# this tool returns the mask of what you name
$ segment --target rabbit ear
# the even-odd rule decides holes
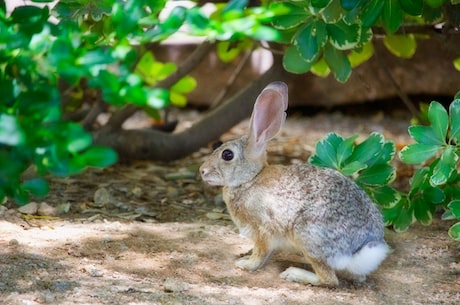
[[[286,84],[282,82],[273,82],[264,89],[257,98],[254,107],[250,122],[250,127],[247,147],[246,148],[246,154],[251,158],[257,158],[264,154],[266,143],[279,132],[286,118],[286,112],[288,105],[288,89]]]

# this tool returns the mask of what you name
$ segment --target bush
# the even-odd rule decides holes
[[[310,158],[310,162],[318,166],[333,168],[356,180],[367,192],[381,208],[385,223],[392,226],[396,231],[406,231],[411,224],[417,221],[424,225],[429,225],[432,221],[433,214],[437,208],[444,209],[443,219],[460,219],[460,173],[458,172],[460,148],[460,96],[456,96],[455,100],[450,104],[449,113],[440,103],[433,101],[427,110],[427,115],[430,125],[414,125],[409,128],[409,133],[416,143],[408,145],[401,150],[399,154],[400,159],[405,163],[418,166],[413,176],[410,180],[410,188],[407,194],[394,189],[389,185],[396,178],[396,172],[391,163],[395,154],[395,148],[394,143],[384,140],[383,136],[377,133],[373,133],[365,140],[359,144],[354,143],[356,136],[345,139],[334,133],[328,135],[316,144],[316,154]],[[449,235],[460,242],[460,221],[449,228]]]

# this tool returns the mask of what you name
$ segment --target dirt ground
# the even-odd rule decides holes
[[[0,210],[0,304],[22,305],[49,304],[225,304],[229,305],[248,304],[460,304],[460,245],[449,238],[446,231],[452,223],[437,220],[429,227],[414,225],[405,234],[386,230],[386,240],[392,248],[392,253],[375,273],[371,274],[365,283],[357,284],[341,280],[339,288],[330,289],[288,282],[279,278],[278,274],[291,265],[307,267],[298,256],[281,254],[274,255],[264,268],[255,272],[241,271],[234,266],[234,261],[251,249],[251,242],[239,236],[226,211],[218,188],[204,185],[197,174],[197,169],[210,150],[204,149],[190,157],[173,163],[136,162],[128,165],[119,165],[103,170],[90,170],[81,175],[63,179],[52,178],[52,191],[49,196],[39,201],[61,210],[61,215],[54,217],[23,214],[9,202]],[[378,131],[401,146],[409,141],[406,131],[410,116],[400,111],[386,112],[376,111],[359,117],[339,112],[322,113],[309,117],[291,114],[283,131],[269,147],[269,157],[272,163],[286,163],[305,162],[314,149],[314,143],[331,130],[346,136],[358,133],[364,137],[373,131]],[[237,136],[244,132],[248,122],[243,122],[225,135],[224,140]],[[404,173],[411,169],[400,167],[400,183],[404,188]]]

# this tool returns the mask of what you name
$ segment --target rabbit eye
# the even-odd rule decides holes
[[[221,154],[222,159],[226,161],[230,161],[234,158],[234,154],[231,150],[227,149],[226,148],[223,152],[222,150],[222,156]]]

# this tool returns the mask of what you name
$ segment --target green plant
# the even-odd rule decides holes
[[[404,163],[422,165],[416,171],[410,182],[410,189],[405,201],[393,208],[398,210],[388,212],[387,217],[391,222],[397,213],[399,218],[404,218],[403,225],[408,227],[415,219],[424,224],[430,224],[436,207],[442,207],[445,211],[443,219],[460,219],[460,175],[458,171],[460,148],[460,95],[458,94],[450,105],[449,112],[439,103],[435,101],[431,102],[427,114],[430,126],[417,125],[409,127],[409,133],[416,143],[406,146],[400,153],[401,159]],[[451,237],[460,241],[460,222],[451,227],[449,231]]]
[[[32,6],[17,7],[8,18],[5,14],[5,4],[0,2],[0,90],[2,94],[0,106],[0,202],[3,202],[5,197],[10,197],[20,204],[28,202],[30,195],[43,196],[47,194],[49,187],[43,176],[49,173],[55,175],[64,176],[81,172],[86,166],[107,166],[116,162],[116,153],[108,148],[92,146],[92,137],[79,124],[63,120],[60,97],[57,87],[57,78],[54,70],[46,58],[63,50],[55,49],[54,53],[49,51],[55,43],[50,38],[50,33],[56,30],[55,26],[48,22],[49,12],[47,8],[42,9]],[[35,168],[35,178],[21,179],[22,174],[30,167]]]
[[[384,140],[383,136],[377,133],[372,134],[360,144],[354,144],[357,136],[353,136],[346,139],[334,133],[330,133],[316,144],[316,154],[311,157],[309,161],[318,166],[333,168],[354,179],[381,207],[385,223],[392,226],[396,231],[406,231],[411,224],[417,221],[424,225],[429,225],[432,221],[433,214],[437,208],[442,208],[444,212],[443,219],[460,219],[460,173],[458,173],[460,148],[460,93],[450,105],[449,112],[438,102],[433,101],[428,108],[426,115],[430,125],[413,125],[407,130],[416,143],[408,145],[401,150],[399,155],[401,160],[408,164],[419,166],[410,180],[410,188],[407,194],[397,190],[390,186],[396,175],[395,168],[391,165],[395,152],[394,142]],[[460,221],[449,228],[449,234],[452,238],[460,241]]]
[[[275,15],[272,20],[275,28],[289,33],[290,41],[283,60],[284,66],[287,70],[293,73],[304,73],[310,71],[321,76],[325,76],[332,72],[337,81],[344,82],[350,77],[353,68],[370,58],[374,52],[372,41],[375,28],[383,28],[386,34],[384,42],[390,52],[400,57],[409,58],[414,54],[417,45],[416,40],[417,36],[411,33],[397,33],[398,29],[406,22],[413,24],[430,24],[442,18],[442,5],[446,0],[425,1],[421,0],[372,0],[368,1],[356,0],[318,0],[304,1],[289,0],[271,3],[271,8]]]
[[[374,200],[384,207],[392,206],[400,200],[400,194],[388,185],[396,178],[396,169],[390,164],[395,154],[395,147],[394,143],[390,141],[386,141],[382,135],[378,133],[373,133],[366,139],[358,144],[354,143],[358,136],[352,136],[348,138],[344,138],[336,133],[330,133],[316,144],[316,154],[310,157],[309,162],[317,166],[336,169],[346,176],[353,178]]]

